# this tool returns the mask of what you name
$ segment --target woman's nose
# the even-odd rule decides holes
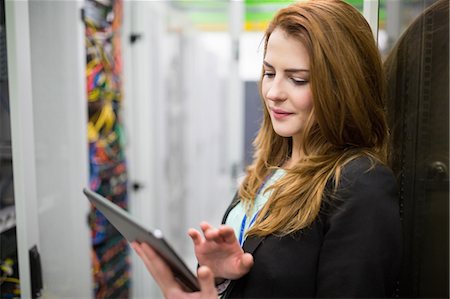
[[[266,98],[273,101],[282,101],[286,99],[286,93],[283,87],[282,82],[280,82],[277,80],[273,80],[270,85],[268,89],[266,94]]]

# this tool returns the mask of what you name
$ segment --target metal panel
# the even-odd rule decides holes
[[[363,11],[363,13],[371,28],[375,39],[376,41],[378,38],[378,23],[379,17],[378,19],[379,13],[379,0],[364,0]]]
[[[33,103],[33,123],[36,169],[37,212],[40,235],[40,251],[45,288],[44,296],[72,298],[87,298],[91,297],[90,260],[90,236],[87,224],[87,215],[90,204],[83,198],[82,189],[88,183],[87,134],[87,113],[85,84],[84,28],[81,17],[82,1],[55,1],[35,0],[29,2],[30,38]]]
[[[404,33],[386,61],[389,89],[388,110],[393,142],[392,149],[392,166],[399,179],[404,236],[404,250],[403,267],[399,287],[401,297],[410,298],[429,298],[436,297],[443,298],[449,296],[448,282],[449,216],[448,194],[449,182],[448,170],[449,164],[449,99],[448,38],[449,34],[448,1],[444,0],[426,10]]]
[[[30,45],[29,20],[28,1],[5,1],[8,62],[9,93],[10,97],[11,137],[14,180],[15,208],[16,207],[17,238],[21,293],[21,298],[32,298],[30,275],[29,256],[28,250],[39,243],[37,212],[37,202],[35,168],[35,151],[33,125],[33,108],[31,78]]]

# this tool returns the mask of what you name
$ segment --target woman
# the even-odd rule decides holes
[[[369,26],[362,15],[350,5],[338,0],[300,1],[279,11],[266,30],[263,67],[260,91],[264,109],[264,119],[254,143],[256,154],[237,195],[224,215],[223,226],[216,229],[205,223],[200,224],[203,234],[193,229],[189,231],[200,267],[199,276],[202,292],[185,294],[176,283],[167,268],[147,245],[133,245],[159,283],[166,297],[192,296],[202,298],[213,298],[216,294],[212,284],[213,276],[224,298],[388,297],[393,295],[401,259],[401,235],[395,177],[386,165],[387,156],[388,132],[384,111],[385,84],[380,57]]]

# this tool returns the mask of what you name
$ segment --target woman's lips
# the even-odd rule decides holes
[[[283,119],[293,114],[280,109],[275,109],[273,108],[271,109],[273,117],[278,120]]]

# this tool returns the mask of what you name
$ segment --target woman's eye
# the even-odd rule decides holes
[[[270,78],[274,77],[275,74],[271,72],[264,72],[264,76]]]
[[[291,78],[292,82],[296,85],[304,85],[308,83],[310,81],[303,79],[295,78]]]

